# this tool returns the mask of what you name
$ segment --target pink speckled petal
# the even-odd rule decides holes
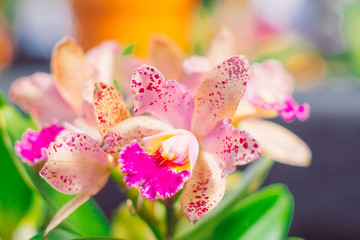
[[[188,220],[194,224],[199,220],[207,213],[215,207],[219,203],[223,196],[225,191],[225,186],[226,180],[221,176],[222,170],[216,160],[212,155],[205,152],[201,152],[192,175],[180,197],[180,202],[182,209],[186,216]]]
[[[103,138],[110,129],[120,122],[130,117],[130,114],[122,98],[118,92],[112,87],[107,84],[99,82],[96,82],[94,92],[94,107],[96,119],[100,133]]]
[[[235,37],[234,37],[232,32],[227,28],[222,28],[215,36],[211,43],[210,47],[208,51],[207,56],[212,67],[219,63],[230,57],[236,53]]]
[[[51,69],[55,79],[56,85],[60,93],[69,104],[80,114],[83,103],[83,94],[85,87],[86,82],[93,78],[93,70],[86,60],[85,55],[82,49],[77,42],[70,38],[66,38],[57,45],[53,52],[51,62]]]
[[[55,215],[51,220],[44,232],[44,236],[47,236],[48,233],[57,226],[63,221],[72,213],[94,195],[98,193],[107,182],[108,178],[109,178],[110,172],[103,176],[93,188],[90,188],[85,190],[81,192],[70,201],[63,206]]]
[[[189,171],[183,170],[178,172],[176,168],[177,166],[171,161],[165,159],[157,152],[153,154],[148,154],[134,141],[131,145],[124,147],[120,154],[119,163],[120,171],[126,174],[124,181],[128,186],[132,187],[139,188],[141,195],[146,198],[151,200],[156,199],[164,199],[172,196],[183,188],[185,182],[189,179],[190,175]]]
[[[190,92],[182,89],[176,81],[171,80],[164,83],[164,79],[161,73],[156,69],[150,66],[142,65],[134,71],[131,86],[134,94],[135,102],[135,114],[140,114],[146,112],[150,112],[159,119],[169,123],[176,128],[180,128],[188,130],[190,129],[191,122],[194,106],[194,101]]]
[[[54,123],[48,127],[43,127],[39,133],[29,128],[22,136],[22,141],[16,141],[15,146],[15,151],[18,156],[22,159],[22,161],[30,165],[34,165],[38,163],[43,160],[47,161],[48,155],[48,148],[51,142],[53,142],[57,136],[64,128]]]
[[[309,166],[311,159],[311,152],[308,146],[296,135],[285,128],[275,123],[263,120],[257,119],[248,119],[240,122],[240,127],[248,132],[255,137],[261,146],[262,153],[267,157],[282,163],[298,166]]]
[[[235,170],[237,165],[243,165],[247,164],[256,159],[260,156],[260,150],[259,145],[255,139],[253,138],[246,132],[236,128],[230,124],[232,118],[227,118],[219,121],[211,133],[202,140],[201,143],[203,150],[212,153],[216,158],[220,167],[223,171],[222,176],[225,176]]]
[[[10,99],[24,111],[32,115],[39,124],[49,124],[54,118],[61,122],[66,121],[70,121],[75,118],[76,114],[72,107],[65,101],[56,88],[54,80],[51,75],[44,73],[36,73],[28,77],[23,77],[16,80],[11,86],[9,92]],[[46,100],[44,100],[44,96],[46,96]]]
[[[194,118],[192,124],[192,131],[196,133],[199,136],[204,136],[211,131],[217,122],[222,119],[233,116],[239,103],[241,98],[245,91],[250,69],[249,64],[245,57],[241,56],[233,56],[212,69],[208,74],[206,78],[200,87],[195,97],[195,105]]]
[[[116,41],[112,40],[107,40],[109,41],[105,41],[89,50],[86,54],[86,59],[91,66],[94,70],[95,77],[96,81],[106,83],[111,85],[114,77],[114,72],[115,62],[121,51],[121,47]]]
[[[101,148],[107,153],[114,156],[116,158],[123,147],[128,144],[131,144],[134,139],[138,142],[142,148],[144,144],[143,138],[154,135],[167,130],[172,129],[172,126],[165,123],[159,120],[146,116],[137,116],[139,117],[134,117],[124,120],[108,131],[108,133],[104,136],[103,141]]]
[[[160,70],[160,72],[164,75],[165,79],[170,80],[175,80],[179,81],[181,76],[182,70],[182,61],[184,57],[184,52],[179,48],[175,42],[165,35],[161,35],[157,34],[158,35],[152,35],[150,42],[149,51],[150,64]]]
[[[76,133],[70,133],[60,136],[50,145],[49,149],[48,160],[45,164],[40,172],[40,174],[52,187],[61,192],[67,194],[75,194],[90,188],[94,188],[98,185],[101,178],[111,170],[111,165],[106,154],[100,148],[100,143],[86,134]]]

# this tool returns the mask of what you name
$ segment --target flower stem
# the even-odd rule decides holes
[[[167,230],[166,235],[166,239],[168,240],[172,240],[174,235],[176,223],[177,223],[177,220],[174,207],[174,199],[172,198],[165,200],[166,212]]]
[[[111,176],[118,185],[119,188],[127,195],[128,199],[130,199],[133,204],[137,209],[137,213],[148,225],[153,232],[157,239],[161,240],[164,239],[164,233],[160,228],[161,224],[159,220],[156,218],[154,213],[151,207],[147,201],[141,201],[141,203],[137,202],[139,201],[139,194],[138,190],[133,188],[130,188],[124,183],[123,178],[124,176],[116,169],[112,172]],[[136,206],[138,206],[139,205],[138,209]]]

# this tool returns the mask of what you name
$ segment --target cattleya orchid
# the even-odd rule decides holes
[[[103,147],[104,151],[119,158],[120,171],[125,174],[124,180],[129,186],[139,188],[141,195],[148,199],[163,199],[171,197],[182,189],[187,182],[180,199],[182,208],[189,221],[195,223],[218,204],[225,192],[225,176],[234,171],[237,165],[244,165],[254,160],[260,156],[259,144],[247,133],[236,128],[229,124],[240,100],[246,89],[250,68],[247,60],[242,56],[233,56],[212,69],[194,96],[189,91],[182,88],[177,81],[171,80],[165,81],[164,77],[156,68],[145,65],[141,66],[135,70],[132,79],[131,85],[135,100],[135,115],[149,112],[169,126],[169,130],[139,140],[135,140],[129,145],[123,148],[119,147],[127,128],[123,121],[108,132],[104,138]],[[139,131],[132,132],[137,135],[143,131],[144,125],[139,122]],[[133,117],[133,121],[140,117]]]
[[[233,118],[232,124],[247,131],[255,137],[261,146],[262,152],[264,155],[274,160],[284,163],[297,166],[305,166],[309,165],[311,157],[311,152],[306,144],[297,136],[285,128],[275,123],[263,120],[261,118],[275,117],[279,114],[287,123],[297,118],[302,121],[306,120],[309,116],[310,106],[306,103],[298,105],[292,96],[294,90],[295,80],[279,61],[273,60],[268,60],[262,63],[255,63],[250,66],[252,70],[249,78],[250,80],[242,101],[238,106]],[[227,28],[223,28],[213,40],[206,56],[192,56],[184,61],[183,65],[187,78],[183,80],[183,84],[191,89],[195,93],[209,71],[209,66],[213,66],[220,59],[224,59],[235,52],[233,34]]]

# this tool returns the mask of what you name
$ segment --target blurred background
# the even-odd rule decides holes
[[[225,26],[233,31],[237,53],[246,55],[251,62],[262,61],[269,58],[279,59],[296,78],[297,90],[295,98],[299,103],[308,102],[312,108],[309,121],[286,123],[279,119],[273,119],[301,137],[311,148],[313,154],[312,165],[307,168],[297,168],[276,163],[264,184],[283,183],[287,185],[295,200],[295,210],[289,236],[298,236],[307,239],[356,239],[360,234],[360,163],[359,159],[360,126],[360,1],[332,0],[294,0],[290,1],[272,0],[159,0],[155,1],[81,0],[66,1],[62,0],[0,0],[0,88],[7,95],[11,83],[18,78],[37,72],[50,72],[50,56],[54,45],[65,36],[71,36],[78,40],[86,50],[106,39],[115,39],[123,45],[135,44],[135,54],[141,57],[146,56],[150,36],[154,33],[165,34],[189,54],[205,54],[214,35]],[[123,198],[118,191],[112,191],[115,186],[111,182],[95,197],[108,216],[112,209],[116,208]]]

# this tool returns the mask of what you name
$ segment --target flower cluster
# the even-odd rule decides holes
[[[23,136],[22,141],[16,143],[16,153],[24,161],[33,165],[45,161],[39,175],[58,191],[68,194],[80,193],[78,198],[50,224],[52,228],[105,185],[112,171],[117,165],[124,176],[123,181],[130,187],[138,188],[141,196],[150,200],[171,198],[181,190],[180,203],[183,211],[190,222],[195,223],[216,206],[224,196],[226,176],[236,170],[236,166],[248,164],[260,156],[260,145],[263,152],[276,160],[295,165],[307,165],[311,153],[300,139],[281,127],[255,118],[273,116],[278,113],[287,121],[297,119],[304,120],[309,116],[308,104],[298,105],[292,97],[293,81],[279,62],[273,61],[250,65],[246,58],[240,55],[226,56],[220,54],[231,54],[231,49],[218,50],[210,49],[208,57],[193,56],[189,58],[167,39],[158,38],[152,41],[152,52],[146,60],[133,57],[121,57],[121,47],[113,41],[105,42],[85,53],[73,39],[66,39],[57,45],[52,56],[52,74],[39,73],[16,80],[10,91],[10,98],[25,111],[31,114],[42,127],[39,132],[28,130]],[[120,80],[126,99],[134,99],[134,113],[132,117],[121,95],[113,86],[113,79]],[[213,41],[227,41],[230,37],[226,35]],[[299,151],[293,158],[291,151]],[[220,47],[232,44],[216,44]],[[125,95],[131,91],[133,97]]]

